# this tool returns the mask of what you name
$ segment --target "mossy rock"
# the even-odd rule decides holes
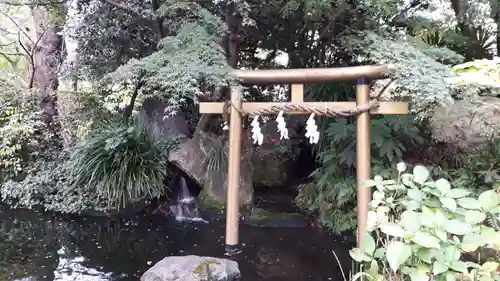
[[[205,189],[202,189],[198,197],[198,202],[200,209],[205,210],[213,210],[224,211],[225,209],[225,203],[216,200],[212,197],[208,195]]]
[[[193,271],[193,273],[200,275],[200,276],[206,274],[210,271],[210,265],[215,264],[220,264],[219,261],[214,258],[215,259],[208,259],[204,260],[201,262],[199,264]]]
[[[287,227],[292,228],[305,227],[309,225],[309,219],[303,215],[298,213],[283,213],[273,212],[258,208],[253,208],[245,218],[243,223],[253,226],[258,227]]]

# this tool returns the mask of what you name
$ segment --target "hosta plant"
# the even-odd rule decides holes
[[[441,280],[446,281],[467,280],[491,281],[500,279],[497,269],[499,264],[494,261],[475,263],[468,259],[467,253],[476,251],[480,248],[491,248],[500,251],[500,233],[484,223],[488,215],[498,219],[500,212],[500,195],[493,190],[485,191],[475,198],[465,189],[452,187],[446,179],[431,180],[429,171],[423,166],[415,166],[412,173],[403,173],[407,168],[401,162],[398,166],[399,175],[396,180],[384,180],[380,175],[366,182],[365,188],[375,187],[367,221],[367,231],[364,235],[361,247],[350,251],[351,257],[364,266],[365,270],[354,277],[364,276],[370,280],[403,280],[420,281]]]

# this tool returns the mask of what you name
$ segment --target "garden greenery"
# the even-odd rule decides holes
[[[319,153],[319,167],[313,172],[312,177],[315,181],[309,184],[302,185],[294,202],[305,212],[318,215],[321,223],[337,233],[354,230],[356,226],[355,197],[355,191],[356,127],[355,123],[349,122],[345,119],[339,119],[327,124],[323,134],[326,142],[323,151]],[[393,166],[410,150],[415,150],[424,144],[423,134],[412,116],[383,116],[372,121],[371,140],[371,146],[373,158],[373,172],[387,176],[391,176],[393,170],[386,168]]]
[[[163,183],[166,176],[166,161],[171,143],[162,140],[157,137],[152,126],[137,124],[113,126],[102,131],[76,148],[70,161],[69,176],[73,188],[94,189],[98,196],[106,198],[111,206],[124,206],[142,199],[157,198],[165,194],[166,189]]]
[[[375,187],[368,215],[367,230],[363,237],[361,248],[355,248],[350,251],[351,258],[367,267],[353,278],[364,276],[371,280],[408,280],[417,281],[440,280],[452,281],[457,280],[474,280],[487,281],[500,280],[500,275],[498,271],[499,260],[480,261],[474,262],[467,258],[467,254],[485,248],[500,250],[500,229],[496,229],[485,224],[485,220],[489,217],[500,221],[500,195],[494,190],[486,190],[477,197],[465,188],[454,187],[445,179],[432,180],[428,169],[420,165],[415,166],[412,173],[404,173],[406,168],[404,163],[398,163],[398,178],[385,180],[379,175],[363,184],[364,188]]]

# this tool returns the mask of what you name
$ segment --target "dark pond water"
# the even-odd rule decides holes
[[[179,224],[160,216],[142,216],[116,219],[56,219],[51,216],[28,211],[6,209],[0,206],[0,281],[7,281],[70,281],[137,281],[148,268],[166,256],[191,254],[208,256],[223,257],[224,229],[224,220],[213,221],[209,224]],[[332,253],[333,249],[343,262],[344,269],[348,270],[350,263],[347,252],[351,246],[341,239],[312,228],[255,228],[248,226],[241,226],[240,239],[244,246],[242,254],[235,258],[239,263],[243,281],[256,281],[260,280],[273,281],[341,280],[339,267]]]

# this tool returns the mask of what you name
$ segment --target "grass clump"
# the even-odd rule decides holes
[[[157,137],[152,127],[135,123],[131,125],[111,125],[100,131],[81,145],[76,148],[70,161],[70,177],[75,188],[89,187],[95,189],[99,196],[107,199],[110,205],[119,207],[143,199],[156,198],[162,196],[166,191],[163,182],[166,176],[166,163],[169,147],[172,142],[164,141]]]

